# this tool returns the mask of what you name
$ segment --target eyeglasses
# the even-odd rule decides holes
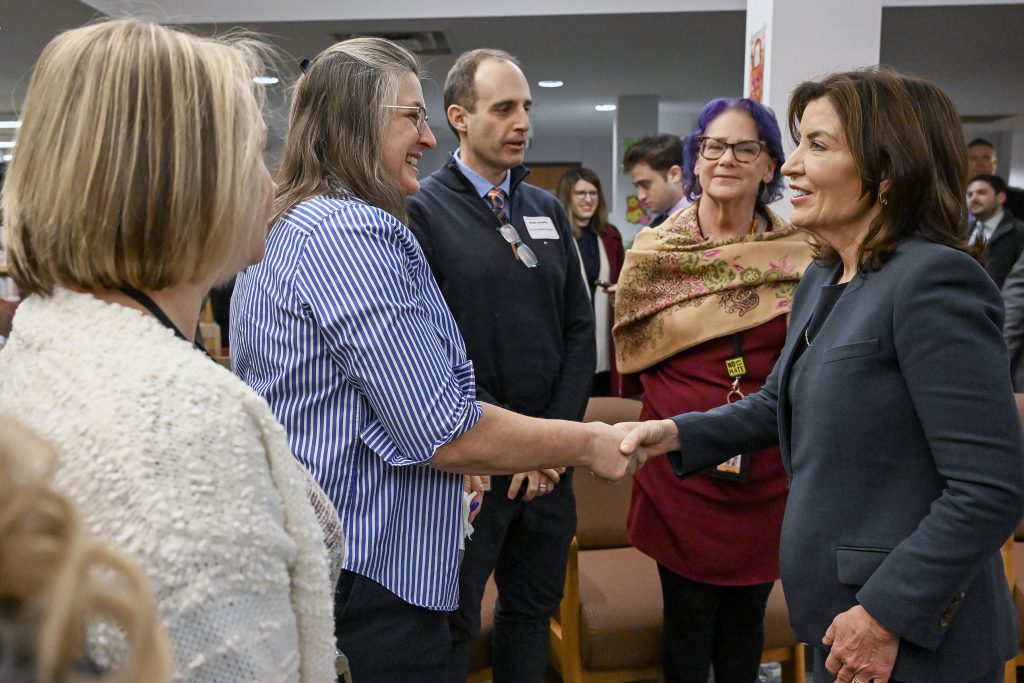
[[[705,136],[699,138],[699,151],[702,157],[708,160],[716,160],[722,157],[728,149],[732,149],[733,155],[737,162],[746,163],[753,162],[759,155],[764,145],[758,140],[748,140],[735,143],[730,143],[714,138]]]
[[[538,264],[538,260],[535,254],[530,247],[522,242],[515,227],[507,223],[498,228],[501,235],[510,245],[517,260],[519,260],[528,268],[535,268]]]
[[[580,199],[590,198],[595,199],[599,198],[599,193],[595,190],[573,190],[572,193],[575,198]]]
[[[423,127],[430,119],[424,106],[420,105],[385,105],[385,108],[404,110],[414,110],[418,112],[415,121],[415,126],[418,133],[422,133]]]

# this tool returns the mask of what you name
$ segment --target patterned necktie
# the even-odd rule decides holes
[[[506,210],[506,199],[504,191],[499,188],[495,187],[488,191],[486,197],[494,214],[502,224],[507,223],[508,221]]]
[[[985,235],[985,227],[984,223],[976,219],[970,237],[969,242],[973,244],[978,241],[984,239]]]

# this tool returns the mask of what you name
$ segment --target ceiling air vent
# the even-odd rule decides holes
[[[397,31],[393,32],[368,32],[332,33],[328,35],[337,42],[357,37],[373,36],[387,39],[400,45],[418,55],[451,55],[452,51],[447,37],[443,31],[410,31],[404,32]]]

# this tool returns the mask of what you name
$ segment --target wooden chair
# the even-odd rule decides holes
[[[578,471],[574,479],[578,516],[577,535],[570,548],[564,597],[550,630],[552,661],[565,683],[616,683],[657,678],[661,675],[660,654],[662,619],[661,589],[655,561],[629,545],[626,535],[626,521],[632,482],[611,485]],[[762,661],[783,663],[783,680],[789,683],[804,683],[804,646],[797,642],[788,622],[788,613],[778,582],[770,598],[766,618],[766,641]],[[613,398],[592,398],[585,420],[613,423],[638,419],[640,402]]]
[[[1024,666],[1024,543],[1017,543],[1024,540],[1024,520],[1003,546],[1001,550],[1005,573],[1010,586],[1012,597],[1017,611],[1019,624],[1018,635],[1019,650],[1017,656],[1006,663],[1004,671],[1004,683],[1016,683],[1017,679],[1016,671],[1018,666]],[[1024,422],[1024,394],[1015,394],[1019,414]]]

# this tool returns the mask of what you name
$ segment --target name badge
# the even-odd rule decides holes
[[[536,240],[559,239],[559,234],[551,219],[545,216],[534,217],[524,216],[523,219],[527,229],[531,237]]]

